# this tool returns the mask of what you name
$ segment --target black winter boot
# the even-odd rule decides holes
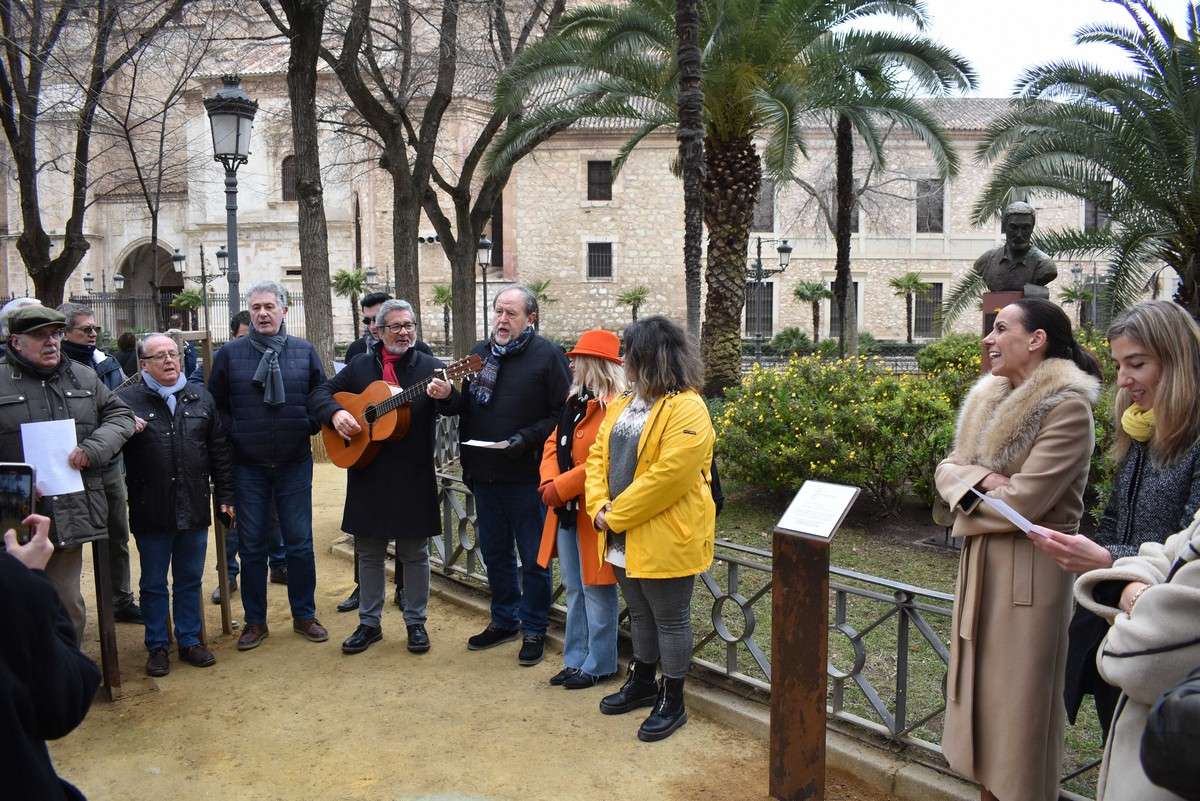
[[[688,718],[684,705],[683,691],[685,679],[663,677],[654,711],[642,724],[638,732],[638,738],[646,743],[665,739],[686,722]]]
[[[652,663],[643,663],[632,659],[629,664],[628,676],[625,682],[617,692],[606,696],[600,702],[600,711],[604,714],[613,715],[626,713],[640,707],[653,706],[656,700],[658,687],[655,681],[656,665]]]

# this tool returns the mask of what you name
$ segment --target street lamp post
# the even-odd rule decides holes
[[[200,247],[200,276],[185,276],[189,280],[198,283],[201,289],[205,324],[205,330],[211,340],[209,300],[209,284],[225,275],[227,254],[223,248],[219,248],[216,254],[218,266],[218,273],[211,275],[207,273],[206,260],[203,243]]]
[[[747,272],[747,280],[753,283],[755,289],[754,298],[756,311],[755,338],[755,360],[761,362],[763,338],[763,329],[761,315],[761,286],[768,279],[783,272],[788,266],[793,248],[789,245],[787,239],[765,239],[756,236],[756,255]],[[779,267],[764,268],[762,258],[762,247],[764,243],[769,244],[779,242],[777,249]],[[750,311],[750,306],[748,301],[745,305],[748,320]]]
[[[229,305],[231,319],[240,309],[238,256],[237,243],[237,168],[248,161],[252,124],[258,105],[240,87],[240,78],[234,74],[222,77],[223,86],[214,97],[205,99],[204,103],[211,125],[215,160],[221,162],[225,169],[227,228]]]
[[[493,243],[485,236],[481,236],[477,246],[478,263],[481,269],[483,295],[482,296],[482,311],[481,326],[483,333],[482,338],[486,340],[488,336],[488,290],[487,283],[488,273],[491,263],[491,254]]]

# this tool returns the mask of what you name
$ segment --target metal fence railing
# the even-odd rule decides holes
[[[210,330],[215,344],[224,343],[229,337],[229,295],[225,293],[210,293],[208,305],[194,310],[182,310],[171,305],[180,292],[176,290],[164,290],[158,299],[147,295],[132,295],[119,292],[98,292],[71,296],[69,300],[92,308],[106,339],[113,339],[127,331],[139,333],[176,327],[186,330]],[[289,308],[287,316],[288,333],[296,336],[305,337],[303,298],[299,293],[289,294]],[[240,297],[239,309],[247,308],[248,297],[243,293]]]

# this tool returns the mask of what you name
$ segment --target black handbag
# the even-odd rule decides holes
[[[1200,801],[1200,724],[1200,666],[1181,682],[1163,694],[1151,709],[1141,741],[1140,756],[1145,774],[1151,782],[1191,801]]]

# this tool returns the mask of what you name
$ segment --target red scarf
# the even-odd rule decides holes
[[[400,386],[395,367],[407,354],[407,349],[404,354],[396,355],[392,354],[384,347],[381,352],[383,363],[383,371],[382,376],[384,381],[389,384],[395,386]]]

